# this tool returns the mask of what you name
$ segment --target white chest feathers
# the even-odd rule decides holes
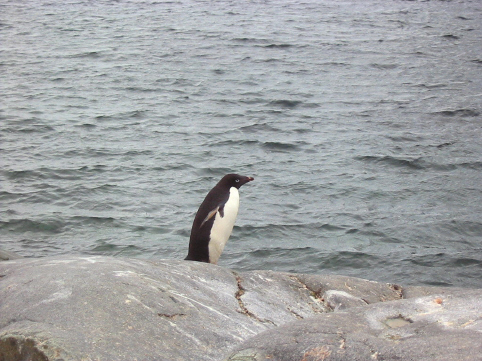
[[[224,207],[223,214],[223,218],[219,212],[216,213],[212,228],[210,233],[209,252],[209,262],[216,264],[223,251],[224,248],[232,232],[239,208],[239,193],[237,188],[231,186],[230,191],[230,196]]]

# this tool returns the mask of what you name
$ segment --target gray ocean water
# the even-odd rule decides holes
[[[106,255],[154,259],[186,257],[191,222],[206,193],[225,173],[234,172],[255,177],[255,181],[241,188],[241,204],[236,225],[219,264],[238,270],[267,269],[282,271],[356,276],[384,282],[482,287],[482,2],[478,0],[430,1],[374,0],[172,1],[108,0],[3,0],[0,5],[0,247],[30,257],[70,254]]]

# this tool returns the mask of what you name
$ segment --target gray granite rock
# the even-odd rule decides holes
[[[321,321],[327,316],[326,327],[355,329],[363,323],[362,313],[373,312],[371,328],[393,318],[394,325],[416,319],[420,317],[402,297],[406,290],[399,286],[340,276],[318,276],[282,273],[268,271],[236,272],[210,264],[173,260],[155,261],[101,257],[63,256],[37,259],[22,259],[0,262],[0,361],[36,360],[107,360],[223,360],[230,354],[232,360],[258,360],[250,350],[260,357],[270,357],[272,351],[261,340],[273,345],[287,337],[290,330],[296,331],[300,342],[306,342],[306,360],[320,360],[307,357],[332,345],[327,343],[310,347]],[[460,306],[457,310],[444,316],[447,322],[457,322],[461,331],[467,334],[467,345],[473,345],[473,327],[481,325],[473,319],[472,308]],[[377,307],[395,304],[413,311],[388,313]],[[364,353],[363,342],[351,342],[347,331],[344,352],[359,347]],[[442,308],[459,299],[447,292],[442,297]],[[299,347],[285,339],[283,344],[299,357]],[[416,296],[430,294],[432,289],[423,287],[412,292]],[[468,294],[467,303],[472,301],[478,291],[460,291]],[[393,336],[380,337],[369,334],[367,329],[365,337],[384,340]],[[422,339],[413,331],[411,336],[400,336],[399,344],[402,338]],[[333,343],[340,346],[337,330]],[[429,302],[420,297],[409,302]],[[362,310],[350,316],[350,310]],[[335,317],[342,315],[335,327]],[[404,315],[400,322],[396,320],[399,314]],[[452,321],[457,313],[460,320]],[[438,335],[438,329],[433,328],[434,335]],[[423,308],[430,314],[433,309]],[[327,352],[335,353],[330,347]]]
[[[319,361],[323,360],[344,361],[372,360],[399,361],[442,361],[465,360],[469,361],[482,360],[482,290],[460,290],[454,294],[434,295],[413,299],[393,301],[352,308],[342,311],[320,315],[304,320],[293,322],[262,333],[244,342],[225,361]]]

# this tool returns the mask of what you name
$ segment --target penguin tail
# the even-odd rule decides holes
[[[199,258],[194,257],[188,254],[184,260],[193,261],[201,262],[210,263],[209,259]]]

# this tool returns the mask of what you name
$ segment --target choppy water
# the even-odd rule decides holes
[[[390,282],[482,287],[482,3],[478,1],[326,1],[322,0],[228,1],[157,1],[5,0],[0,6],[0,70],[1,74],[0,143],[1,159],[0,247],[30,257],[75,253],[151,258],[183,258],[186,254],[191,223],[202,198],[224,173],[235,172],[255,177],[255,181],[241,188],[241,206],[236,226],[219,264],[239,270],[264,269],[299,272],[343,274]]]

